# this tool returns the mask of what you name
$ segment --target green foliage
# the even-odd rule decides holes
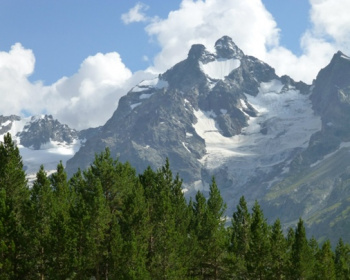
[[[130,164],[113,159],[108,149],[96,156],[92,166],[83,172],[79,171],[68,180],[62,163],[58,164],[56,173],[48,177],[42,165],[32,186],[28,188],[19,151],[9,135],[5,135],[4,143],[0,143],[0,279],[195,279],[350,279],[350,246],[340,239],[334,253],[328,240],[320,246],[314,238],[307,239],[303,222],[300,218],[295,229],[290,228],[285,236],[282,230],[280,221],[276,220],[272,225],[268,225],[260,205],[256,201],[250,213],[244,197],[240,198],[238,206],[232,217],[230,226],[225,227],[226,220],[225,213],[226,207],[214,178],[210,185],[208,198],[199,191],[193,200],[186,201],[182,189],[182,182],[178,175],[173,176],[167,159],[163,167],[155,171],[148,167],[140,176]]]

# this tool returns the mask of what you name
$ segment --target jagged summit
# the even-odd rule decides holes
[[[233,41],[231,37],[227,36],[223,36],[223,37],[216,41],[215,46],[216,52],[218,57],[221,58],[232,59],[230,58],[241,59],[244,55],[244,54],[242,50],[238,48],[236,44]]]
[[[243,51],[234,43],[231,37],[227,36],[223,36],[215,42],[215,53],[210,53],[203,44],[196,44],[192,45],[190,50],[188,54],[188,60],[196,60],[201,62],[205,64],[218,59],[243,59],[244,55]]]

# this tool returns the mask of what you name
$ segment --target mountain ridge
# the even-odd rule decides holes
[[[209,52],[203,44],[192,45],[186,58],[152,80],[146,80],[136,85],[120,100],[117,108],[110,119],[101,127],[77,133],[77,139],[86,138],[67,161],[67,171],[70,176],[79,168],[85,169],[93,160],[95,155],[108,147],[113,155],[123,162],[128,161],[141,173],[149,166],[155,169],[161,167],[168,158],[173,171],[184,179],[184,190],[188,196],[193,196],[197,190],[208,192],[209,183],[214,175],[230,212],[243,194],[251,206],[257,198],[269,219],[280,218],[285,227],[296,223],[299,217],[303,216],[310,228],[309,232],[319,238],[330,236],[336,241],[346,224],[347,212],[350,207],[350,192],[346,190],[350,185],[350,128],[350,58],[339,51],[333,57],[329,64],[321,70],[311,85],[295,81],[287,75],[278,76],[273,68],[259,59],[245,54],[227,35],[215,42],[215,53]],[[350,235],[344,234],[345,238],[350,239]]]

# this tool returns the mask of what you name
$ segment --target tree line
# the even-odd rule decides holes
[[[350,279],[350,246],[340,239],[333,252],[329,240],[319,245],[315,238],[307,239],[302,219],[284,235],[279,219],[269,226],[257,201],[249,212],[246,200],[242,196],[230,220],[224,216],[226,207],[214,179],[211,183],[208,199],[199,191],[194,198],[186,201],[182,189],[182,179],[172,174],[168,160],[163,167],[155,171],[149,168],[139,175],[129,163],[122,163],[112,158],[109,149],[95,156],[94,162],[87,170],[78,172],[68,179],[62,163],[58,164],[56,173],[48,177],[42,165],[34,182],[29,188],[19,151],[9,133],[0,144],[0,279],[191,279]]]

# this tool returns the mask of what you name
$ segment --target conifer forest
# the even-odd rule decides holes
[[[279,220],[268,223],[258,202],[249,209],[243,196],[231,216],[226,216],[226,206],[213,177],[207,197],[200,191],[191,199],[186,199],[183,192],[181,178],[173,175],[167,160],[162,168],[155,170],[148,168],[141,174],[137,174],[134,168],[128,163],[122,163],[112,157],[108,149],[95,156],[95,160],[87,170],[80,170],[68,179],[62,163],[58,163],[56,172],[49,176],[42,165],[33,183],[28,183],[19,150],[8,133],[0,144],[0,279],[151,279],[341,279],[350,279],[350,245],[340,239],[334,249],[328,240],[320,243],[314,238],[308,238],[302,218],[295,226],[284,230]]]

